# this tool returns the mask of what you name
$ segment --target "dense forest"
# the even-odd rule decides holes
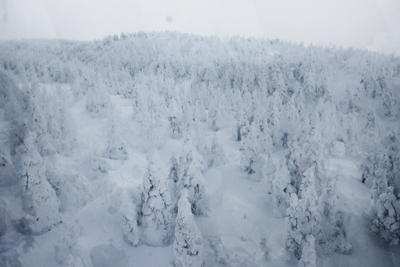
[[[91,42],[59,40],[33,40],[0,42],[0,266],[329,266],[397,266],[400,262],[400,58],[360,50],[297,44],[273,40],[235,37],[223,38],[174,33],[139,33],[108,37]]]

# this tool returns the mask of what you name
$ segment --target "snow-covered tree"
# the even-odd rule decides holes
[[[286,248],[295,258],[300,259],[301,255],[302,247],[301,247],[303,236],[299,229],[301,226],[299,219],[299,214],[301,211],[299,205],[298,198],[296,194],[292,192],[290,199],[290,205],[286,212],[286,218],[285,218],[288,234],[288,238],[286,242]]]
[[[313,235],[307,235],[305,239],[305,244],[302,250],[302,253],[301,258],[299,262],[299,267],[316,267],[316,258],[315,243],[315,239]]]
[[[186,188],[181,191],[180,198],[178,204],[178,213],[176,218],[175,235],[174,249],[175,259],[175,266],[179,267],[194,266],[198,266],[200,267],[205,266],[205,251],[203,239],[201,233],[194,220],[194,217],[191,211],[192,209],[188,199],[188,192]]]
[[[226,105],[223,98],[217,97],[219,98],[213,97],[211,103],[211,107],[208,113],[208,123],[211,128],[215,131],[217,131],[226,126],[226,117],[223,109]]]
[[[202,172],[204,169],[204,161],[201,155],[197,151],[194,147],[190,138],[187,138],[185,142],[183,149],[183,154],[179,160],[179,179],[177,187],[177,196],[184,187],[188,190],[189,198],[192,208],[192,213],[196,216],[204,216],[208,214],[209,208],[209,196],[206,189],[206,184]]]
[[[99,114],[103,116],[107,114],[111,108],[111,104],[110,97],[105,84],[99,75],[97,75],[96,79],[96,83],[90,88],[87,90],[86,95],[86,110],[91,113],[95,114]]]
[[[399,107],[396,98],[392,92],[388,90],[386,90],[386,91],[383,95],[382,112],[383,116],[389,118],[396,117]]]
[[[18,153],[20,156],[20,164],[18,167],[18,173],[21,178],[21,185],[23,186],[22,203],[23,213],[21,218],[16,218],[17,229],[24,234],[42,234],[49,231],[61,221],[59,211],[60,207],[60,203],[53,188],[52,188],[47,179],[45,166],[42,158],[35,147],[35,143],[36,133],[28,132],[23,145],[18,148]]]
[[[218,138],[216,133],[214,133],[211,148],[211,161],[209,165],[212,166],[216,167],[220,165],[224,164],[228,161],[227,160],[224,149],[220,143],[219,144]]]
[[[256,129],[258,142],[261,149],[261,151],[269,153],[273,148],[273,141],[271,137],[272,133],[265,120],[261,119],[262,120],[255,120],[256,125]]]
[[[274,163],[270,153],[268,153],[267,156],[267,158],[264,165],[262,170],[263,176],[263,182],[266,188],[265,187],[265,192],[270,195],[272,194],[272,184],[276,177],[275,175],[277,171],[277,169]]]
[[[56,95],[53,95],[52,103],[49,108],[46,115],[47,125],[47,130],[49,135],[51,139],[50,141],[58,153],[64,155],[70,155],[72,150],[76,147],[77,141],[77,136],[75,123],[73,119],[67,104],[66,101],[67,98],[66,93],[59,85],[56,90]]]
[[[298,199],[295,193],[291,193],[290,205],[287,211],[286,223],[288,232],[288,237],[286,245],[287,250],[296,258],[300,260],[303,249],[307,243],[307,236],[314,235],[314,228],[321,220],[321,216],[317,208],[317,194],[314,187],[314,172],[313,168],[308,168],[304,175],[300,188],[300,194],[302,198]]]
[[[177,160],[175,156],[173,154],[170,159],[170,169],[168,179],[174,182],[175,183],[177,183],[179,179],[179,165]]]
[[[385,193],[380,194],[378,199],[375,204],[376,215],[372,218],[374,218],[372,227],[372,231],[378,233],[382,238],[390,243],[390,245],[399,245],[400,235],[400,202],[393,193],[393,187],[388,187]]]
[[[50,142],[50,138],[47,127],[47,123],[48,119],[46,117],[46,108],[44,103],[46,98],[46,94],[44,88],[39,86],[38,84],[33,84],[28,90],[29,103],[28,107],[28,111],[31,115],[28,123],[30,131],[35,132],[36,134],[36,145],[39,152],[41,156],[46,156],[50,154],[54,154],[55,150],[53,146]]]
[[[300,187],[301,182],[302,178],[302,173],[304,172],[306,164],[308,164],[305,158],[302,157],[301,149],[298,145],[297,142],[293,142],[289,147],[288,151],[286,153],[285,157],[286,161],[285,163],[290,173],[290,183],[293,188],[295,193],[297,193]]]
[[[81,99],[83,95],[81,86],[79,77],[76,77],[72,83],[71,86],[71,90],[73,95],[74,101],[77,101]]]
[[[275,215],[279,217],[284,216],[289,205],[289,199],[291,194],[296,192],[293,187],[290,183],[290,174],[285,164],[281,162],[275,174],[275,178],[272,180],[271,191],[271,195],[273,207],[273,211]]]
[[[255,127],[253,122],[250,128],[248,135],[244,138],[242,138],[241,145],[241,154],[240,163],[243,171],[250,175],[252,174],[261,175],[260,162],[259,164],[260,158],[260,147],[257,140],[256,131]]]
[[[352,245],[346,238],[346,233],[344,227],[341,214],[344,213],[335,206],[335,202],[337,198],[336,188],[337,176],[327,176],[322,186],[322,191],[318,201],[318,210],[321,216],[321,221],[316,226],[314,235],[318,245],[317,250],[322,252],[322,254],[329,254],[333,252],[344,254],[350,254],[352,249]]]
[[[283,134],[281,127],[281,114],[282,100],[279,92],[275,91],[272,96],[267,99],[268,111],[267,118],[267,122],[269,127],[271,131],[273,143],[276,146],[282,146],[282,142]]]
[[[140,244],[140,238],[142,232],[139,223],[140,218],[139,217],[139,211],[137,205],[133,201],[129,195],[125,190],[122,190],[120,198],[121,203],[120,206],[120,210],[123,218],[122,225],[123,234],[126,239],[131,245],[136,246]]]
[[[115,112],[116,111],[112,111],[108,118],[107,126],[108,128],[108,145],[104,155],[108,157],[108,158],[118,160],[126,160],[130,157],[129,156],[126,150],[126,145],[122,140],[120,133],[120,125],[119,118]]]
[[[166,245],[170,242],[172,235],[172,203],[169,188],[166,182],[166,177],[164,177],[160,167],[160,161],[157,149],[152,149],[147,156],[148,166],[143,178],[143,188],[142,199],[143,203],[141,208],[142,218],[143,235],[142,239],[144,243],[154,246],[159,246]]]
[[[65,267],[83,267],[82,261],[78,258],[73,257],[70,253],[67,258],[67,261]]]

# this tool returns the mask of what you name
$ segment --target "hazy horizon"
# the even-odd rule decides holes
[[[82,40],[100,39],[108,35],[119,34],[123,32],[154,31],[174,31],[197,34],[225,36],[234,35],[272,38],[299,43],[329,45],[358,48],[390,54],[400,55],[400,15],[400,2],[393,0],[351,0],[347,1],[309,0],[300,1],[288,0],[283,1],[273,0],[264,1],[260,0],[247,1],[243,0],[205,0],[201,1],[193,0],[186,1],[180,0],[136,0],[98,1],[90,0],[84,1],[72,0],[16,0],[12,1],[1,0],[0,40],[51,38]]]

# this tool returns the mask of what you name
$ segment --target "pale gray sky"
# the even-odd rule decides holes
[[[0,40],[26,38],[58,38],[84,40],[100,39],[108,35],[124,32],[173,30],[199,34],[236,35],[275,38],[297,42],[311,43],[349,47],[366,48],[371,50],[400,55],[400,0],[1,0]]]

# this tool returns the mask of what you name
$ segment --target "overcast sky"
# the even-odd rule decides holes
[[[311,43],[349,47],[365,48],[386,53],[394,53],[400,56],[400,0],[1,0],[0,40],[27,38],[58,38],[82,40],[100,39],[107,35],[119,34],[123,32],[173,30],[198,34],[235,35],[275,38],[297,42]]]

